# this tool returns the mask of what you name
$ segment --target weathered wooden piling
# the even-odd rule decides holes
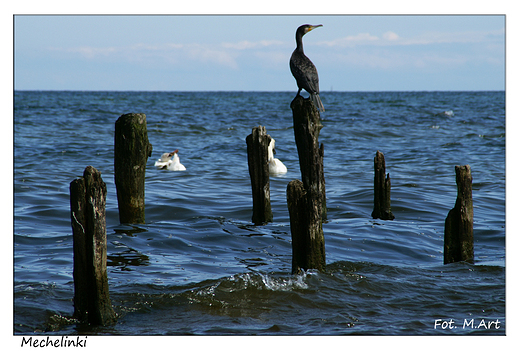
[[[386,174],[385,161],[384,155],[378,150],[374,159],[374,167],[375,171],[374,180],[374,208],[372,214],[373,219],[379,218],[385,220],[392,220],[396,218],[391,211],[390,200],[390,194],[391,186],[390,175]]]
[[[462,261],[470,263],[474,262],[473,218],[472,187],[472,181],[471,170],[469,164],[464,166],[455,166],[457,189],[457,197],[455,207],[450,210],[445,221],[444,246],[444,264]]]
[[[292,245],[292,274],[299,273],[304,270],[311,269],[316,269],[322,272],[325,268],[325,244],[323,231],[322,227],[321,208],[318,198],[310,192],[306,191],[303,184],[300,180],[292,180],[287,187],[287,199],[290,218]]]
[[[295,138],[298,151],[302,181],[294,180],[289,183],[287,189],[287,199],[290,218],[293,255],[292,272],[297,273],[303,270],[316,269],[321,271],[325,269],[325,244],[322,223],[326,218],[325,181],[324,183],[323,163],[324,149],[323,145],[319,146],[318,136],[322,126],[319,113],[310,100],[298,96],[290,103],[293,111],[293,119]]]
[[[271,140],[270,136],[266,134],[266,128],[263,126],[259,126],[252,129],[252,133],[246,137],[249,173],[251,180],[253,204],[253,209],[252,222],[255,224],[262,224],[273,221],[273,217],[270,200],[270,185],[268,159],[268,147]]]
[[[324,148],[323,144],[319,145],[319,135],[320,131],[323,126],[321,122],[319,112],[311,101],[299,95],[291,102],[291,108],[293,112],[293,124],[296,144],[298,151],[299,161],[302,180],[305,189],[312,189],[317,191],[320,195],[320,199],[322,207],[321,212],[323,221],[327,218],[325,182],[323,167]]]
[[[73,270],[74,286],[74,317],[82,322],[97,325],[105,325],[113,323],[116,319],[116,315],[112,308],[109,292],[107,273],[107,248],[105,207],[107,190],[100,173],[93,166],[87,166],[82,178],[74,180],[70,184],[71,221],[73,233],[73,242],[74,264]]]
[[[119,218],[121,223],[145,223],[145,175],[147,159],[151,156],[152,150],[152,146],[149,142],[147,134],[146,114],[141,114],[129,113],[119,117],[115,124],[114,170],[119,212]]]

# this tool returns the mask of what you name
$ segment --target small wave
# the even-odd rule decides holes
[[[447,110],[436,114],[438,116],[452,117],[454,116],[454,112],[451,110]]]
[[[253,272],[236,274],[232,276],[213,281],[209,285],[195,289],[191,289],[188,293],[187,299],[190,303],[214,308],[220,306],[221,308],[230,307],[243,301],[251,301],[256,300],[274,293],[285,293],[308,289],[309,287],[306,281],[308,277],[316,273],[311,271],[298,275],[284,276],[274,273],[259,273]]]
[[[245,273],[237,274],[222,280],[215,285],[207,289],[208,292],[212,292],[218,290],[229,292],[235,292],[252,289],[260,290],[281,291],[290,291],[296,289],[308,289],[308,284],[306,283],[307,277],[314,274],[311,270],[300,275],[282,276],[274,276],[273,274],[263,273]]]
[[[311,271],[301,275],[289,275],[278,273],[260,273],[256,272],[242,273],[222,278],[217,281],[209,281],[194,289],[187,290],[184,295],[188,303],[193,308],[206,314],[224,316],[230,316],[234,318],[249,318],[258,319],[267,314],[286,309],[293,310],[308,308],[315,303],[314,297],[316,290],[311,287],[315,284],[309,281],[313,275],[319,274]]]
[[[305,281],[308,275],[314,274],[311,272],[304,272],[303,274],[295,275],[290,277],[274,278],[269,276],[265,274],[261,275],[263,283],[267,289],[274,291],[284,291],[293,290],[294,288],[299,289],[306,289],[309,287]]]

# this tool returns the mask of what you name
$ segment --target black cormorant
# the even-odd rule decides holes
[[[292,55],[290,61],[290,69],[297,82],[298,88],[297,96],[299,95],[302,89],[304,89],[310,94],[310,98],[318,109],[323,112],[325,110],[319,96],[319,80],[316,68],[309,58],[304,53],[302,39],[303,35],[304,35],[315,28],[323,26],[321,25],[312,25],[306,24],[299,27],[296,32],[296,42],[297,46]]]

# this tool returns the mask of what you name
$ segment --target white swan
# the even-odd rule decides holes
[[[287,169],[285,165],[278,159],[274,158],[275,148],[275,139],[271,137],[271,141],[268,147],[268,155],[269,169],[269,173],[272,175],[276,175],[283,174],[287,173]]]
[[[186,170],[185,166],[180,163],[180,160],[178,154],[178,150],[176,150],[170,153],[164,153],[162,154],[160,159],[158,159],[155,163],[155,167],[162,169],[166,169],[172,171],[182,171]]]

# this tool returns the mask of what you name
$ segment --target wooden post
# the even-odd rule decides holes
[[[455,166],[457,189],[457,197],[455,207],[449,211],[448,215],[445,221],[444,250],[444,264],[462,261],[470,263],[474,263],[473,228],[473,214],[472,191],[472,181],[471,170],[469,164],[464,166]]]
[[[323,167],[324,148],[323,144],[319,145],[319,132],[323,126],[320,120],[319,112],[309,99],[305,99],[299,95],[291,102],[291,108],[293,111],[293,121],[295,140],[298,151],[299,161],[302,181],[306,190],[311,188],[319,194],[321,207],[321,214],[323,221],[327,218],[325,182]]]
[[[152,146],[148,140],[147,132],[146,115],[130,113],[120,116],[115,124],[115,140],[114,163],[115,182],[117,194],[119,213],[119,218],[121,223],[145,223],[145,175],[147,159],[152,154]]]
[[[325,245],[320,208],[317,199],[304,189],[303,183],[299,180],[293,180],[288,184],[287,191],[287,199],[290,218],[292,245],[292,274],[298,273],[308,269],[316,269],[322,272],[325,268],[326,263],[325,256]]]
[[[391,183],[389,174],[386,175],[385,160],[383,153],[378,150],[374,159],[374,167],[375,171],[374,180],[374,209],[371,216],[375,219],[378,218],[385,220],[392,220],[396,217],[391,213],[390,198]]]
[[[273,218],[270,201],[270,185],[268,161],[268,147],[271,140],[270,136],[266,134],[266,128],[263,126],[259,126],[252,129],[252,133],[246,137],[248,160],[249,172],[251,180],[253,204],[253,209],[252,222],[255,224],[263,224],[268,222],[272,222]]]
[[[292,272],[297,273],[303,270],[312,269],[317,269],[321,271],[325,270],[325,244],[322,226],[322,221],[326,219],[325,187],[323,171],[323,161],[324,151],[323,144],[319,148],[318,136],[322,126],[320,120],[319,113],[311,102],[298,95],[292,102],[293,118],[295,138],[298,151],[302,181],[294,180],[289,183],[287,189],[287,199],[290,218],[293,253]]]
[[[74,281],[74,315],[79,321],[96,325],[105,325],[113,323],[116,319],[116,315],[112,308],[109,292],[107,273],[107,248],[105,207],[107,190],[100,173],[93,166],[87,166],[82,178],[74,180],[70,184],[71,221],[73,232],[73,241],[74,263],[73,273]]]

